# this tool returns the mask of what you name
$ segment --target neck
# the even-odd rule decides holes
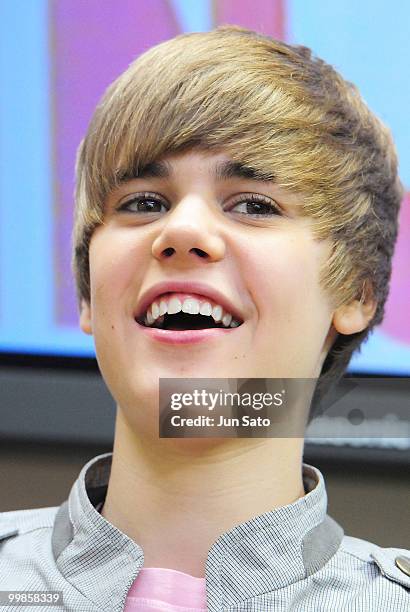
[[[265,512],[290,503],[304,495],[301,469],[303,446],[303,438],[238,439],[167,439],[145,440],[133,431],[118,408],[112,467],[105,503],[102,513],[105,518],[139,544],[144,552],[144,566],[175,569],[198,577],[204,577],[208,551],[219,536],[239,524]]]

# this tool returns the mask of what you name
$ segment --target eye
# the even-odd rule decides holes
[[[119,211],[135,213],[158,213],[165,212],[168,210],[164,202],[155,195],[148,192],[136,195],[134,195],[121,204],[118,208]]]
[[[259,217],[266,216],[282,215],[283,214],[279,206],[272,200],[260,194],[242,194],[234,199],[234,205],[229,210],[229,212],[235,212],[249,216]]]

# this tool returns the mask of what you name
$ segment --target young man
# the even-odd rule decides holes
[[[83,332],[93,334],[100,370],[118,406],[113,454],[94,458],[83,469],[62,507],[6,513],[1,518],[0,589],[63,591],[65,610],[205,610],[220,611],[327,610],[342,611],[409,610],[410,553],[403,549],[387,549],[343,534],[342,528],[326,514],[326,493],[322,475],[316,468],[302,464],[303,437],[240,438],[214,437],[159,438],[158,431],[158,379],[224,378],[319,378],[314,398],[299,409],[301,422],[311,416],[319,397],[342,376],[353,352],[383,318],[402,191],[391,134],[364,104],[355,88],[306,48],[288,45],[240,28],[226,27],[211,32],[183,35],[154,47],[138,59],[108,90],[95,113],[78,155],[74,258]]]

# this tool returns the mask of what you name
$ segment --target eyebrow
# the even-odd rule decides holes
[[[267,182],[275,181],[273,174],[264,173],[248,165],[242,163],[229,160],[216,162],[212,174],[216,181],[221,181],[236,178]],[[171,164],[166,161],[154,161],[144,166],[131,176],[123,177],[123,180],[129,180],[135,178],[170,178],[173,174],[173,169]]]

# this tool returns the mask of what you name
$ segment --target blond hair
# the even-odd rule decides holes
[[[143,54],[109,87],[97,108],[78,152],[76,200],[73,240],[73,266],[79,299],[91,300],[88,253],[91,234],[104,219],[104,202],[108,194],[123,181],[136,176],[145,165],[165,155],[190,149],[217,150],[223,148],[232,159],[256,169],[261,178],[271,178],[280,186],[302,195],[300,213],[314,219],[314,235],[317,240],[331,239],[332,254],[320,276],[321,285],[331,298],[335,307],[356,299],[364,300],[371,293],[377,302],[376,311],[366,330],[350,335],[338,335],[323,365],[314,403],[342,376],[353,353],[367,337],[371,329],[382,321],[389,285],[402,187],[397,172],[397,157],[390,132],[365,104],[356,87],[342,78],[334,68],[312,54],[307,47],[290,45],[236,26],[225,26],[206,33],[184,34],[160,44]]]

